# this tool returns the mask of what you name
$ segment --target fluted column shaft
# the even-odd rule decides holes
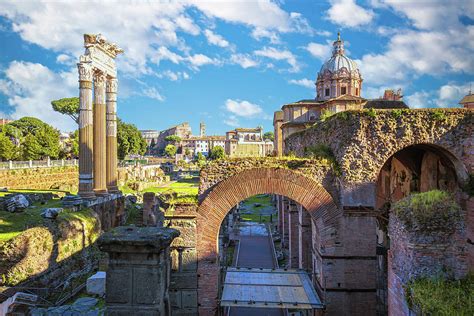
[[[78,63],[79,81],[79,119],[78,123],[79,127],[79,185],[78,194],[84,198],[93,198],[95,195],[93,191],[93,124],[92,101],[92,84],[93,74],[91,65],[84,63]]]
[[[96,72],[94,78],[94,109],[93,113],[94,119],[94,126],[93,130],[94,134],[94,138],[93,142],[94,146],[94,192],[98,195],[102,195],[107,193],[106,180],[106,104],[105,99],[106,95],[105,88],[105,74],[101,72]]]
[[[106,84],[106,155],[106,183],[108,192],[113,193],[118,192],[117,177],[117,165],[118,161],[117,156],[117,120],[116,115],[117,103],[117,94],[118,80],[115,78],[108,78]]]

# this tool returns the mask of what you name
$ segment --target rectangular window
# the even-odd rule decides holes
[[[356,93],[357,97],[359,94],[359,90],[360,89],[356,88]]]
[[[325,90],[325,96],[329,96],[330,94],[330,90],[331,89],[327,88]]]
[[[346,87],[341,87],[341,95],[345,95],[346,93]]]

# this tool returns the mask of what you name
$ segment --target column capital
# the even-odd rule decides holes
[[[92,66],[88,63],[79,63],[77,64],[79,76],[79,81],[92,81],[93,75]]]
[[[103,72],[99,71],[96,71],[94,74],[94,86],[98,88],[104,88],[105,86],[106,80],[106,76]]]
[[[118,79],[116,78],[112,78],[108,77],[106,81],[106,92],[109,93],[117,93],[118,85]]]

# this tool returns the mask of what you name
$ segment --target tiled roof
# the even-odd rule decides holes
[[[379,99],[376,99],[372,100],[368,100],[366,104],[365,103],[364,108],[385,109],[408,109],[409,107],[403,102],[405,101],[396,101]]]
[[[460,104],[470,103],[474,103],[474,94],[469,94],[465,96],[459,103]]]

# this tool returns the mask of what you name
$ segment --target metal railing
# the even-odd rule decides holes
[[[65,166],[78,166],[78,159],[67,160],[63,159],[61,160],[50,160],[49,158],[45,160],[40,160],[18,161],[0,161],[0,170],[11,169],[19,169],[40,168],[58,167]]]

